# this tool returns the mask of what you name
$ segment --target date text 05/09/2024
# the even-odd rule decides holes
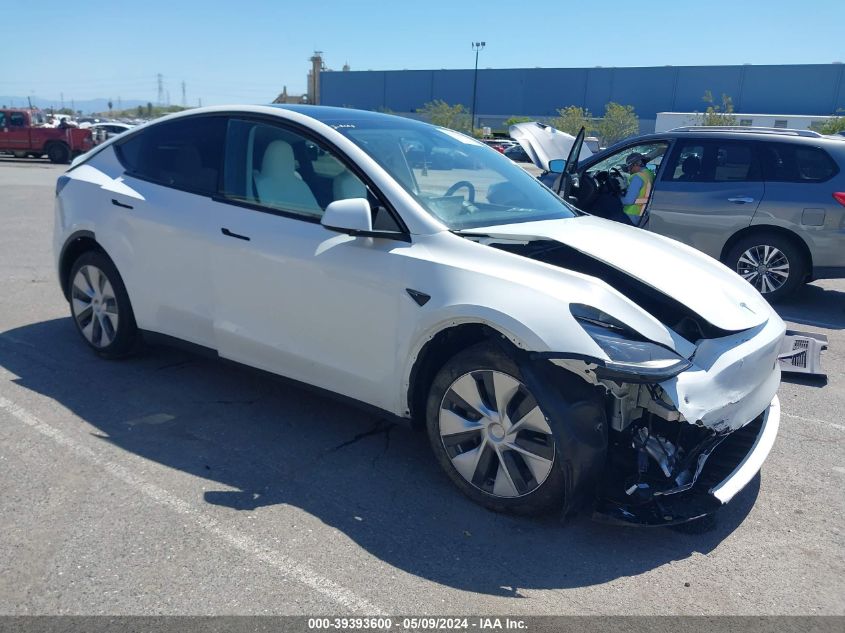
[[[526,622],[522,619],[506,617],[486,617],[482,616],[468,617],[445,617],[424,616],[395,618],[387,617],[317,617],[308,619],[308,631],[328,630],[341,631],[390,630],[394,627],[409,631],[447,631],[500,630],[527,630]]]

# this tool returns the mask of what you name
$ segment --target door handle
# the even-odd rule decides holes
[[[220,228],[223,235],[246,241],[250,241],[251,239],[250,237],[232,232],[227,228]]]
[[[132,210],[134,208],[130,205],[123,203],[122,203],[115,199],[111,199],[112,204],[119,207]]]
[[[741,196],[739,197],[734,197],[728,198],[728,202],[729,201],[736,204],[740,204],[753,203],[755,199],[750,197],[745,196]]]

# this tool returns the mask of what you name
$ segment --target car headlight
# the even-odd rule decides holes
[[[610,359],[601,363],[595,371],[599,378],[616,379],[626,382],[661,382],[675,376],[689,368],[692,363],[668,348],[646,339],[613,317],[594,308],[581,304],[573,304],[569,307],[575,319],[588,335],[594,340]]]

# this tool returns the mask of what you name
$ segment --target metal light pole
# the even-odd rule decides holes
[[[476,97],[477,93],[478,62],[479,52],[485,47],[486,43],[482,41],[483,42],[472,42],[472,48],[475,52],[475,62],[472,99],[471,114],[471,133],[474,134],[475,126]]]

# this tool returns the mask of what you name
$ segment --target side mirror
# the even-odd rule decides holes
[[[548,167],[548,171],[554,173],[563,173],[565,169],[566,163],[566,159],[554,159],[549,161]]]
[[[321,220],[321,224],[327,229],[353,235],[361,233],[372,233],[372,214],[370,204],[365,198],[351,198],[353,199],[336,200],[327,206]]]

